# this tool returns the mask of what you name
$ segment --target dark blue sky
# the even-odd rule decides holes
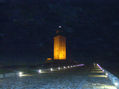
[[[2,64],[6,63],[11,64],[25,63],[40,62],[42,58],[51,57],[52,57],[53,45],[53,39],[52,39],[59,25],[62,25],[67,38],[67,45],[68,57],[81,61],[89,61],[94,60],[92,61],[107,62],[118,62],[119,60],[119,55],[118,57],[119,51],[119,2],[116,0],[109,0],[111,1],[103,0],[49,0],[0,0],[0,63]]]

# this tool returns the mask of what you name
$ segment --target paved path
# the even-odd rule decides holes
[[[38,74],[32,74],[32,76],[16,77],[8,78],[4,79],[0,79],[0,89],[116,89],[112,84],[111,82],[101,70],[97,67],[93,68],[94,67],[76,67],[78,68],[74,68],[62,70],[48,73]]]

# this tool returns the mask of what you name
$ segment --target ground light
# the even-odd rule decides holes
[[[50,68],[50,71],[53,71],[53,68]]]
[[[63,68],[66,69],[65,65]]]
[[[23,76],[23,72],[19,72],[18,74],[20,78],[21,77]]]
[[[42,73],[42,70],[40,69],[37,71],[40,73]]]
[[[58,67],[58,71],[59,70],[62,68]]]
[[[108,76],[108,73],[104,74],[107,76]]]
[[[113,84],[116,86],[118,86],[118,83],[116,82]]]

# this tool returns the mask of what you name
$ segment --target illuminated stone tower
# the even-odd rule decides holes
[[[66,39],[62,34],[61,36],[62,30],[57,30],[56,34],[57,32],[57,34],[54,38],[54,60],[66,60]],[[59,26],[59,28],[60,28],[60,27]]]

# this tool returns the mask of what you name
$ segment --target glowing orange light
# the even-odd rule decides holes
[[[66,38],[63,36],[59,35],[55,37],[54,38],[54,60],[66,60]]]
[[[51,58],[47,58],[47,61],[51,61],[53,59]]]

